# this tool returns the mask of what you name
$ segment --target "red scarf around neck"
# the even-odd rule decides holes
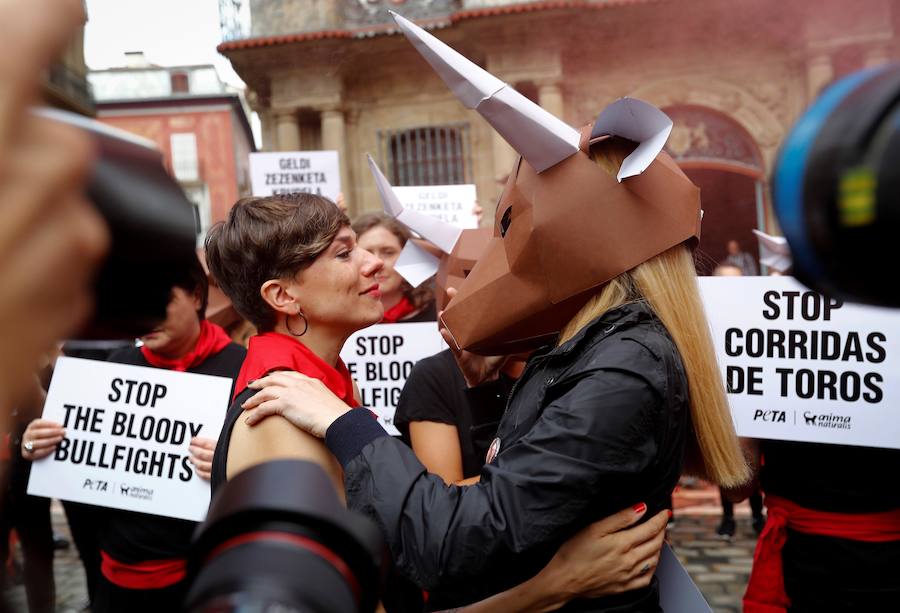
[[[415,306],[412,303],[406,296],[403,296],[401,300],[391,308],[385,310],[381,323],[395,323],[399,321],[416,310]]]
[[[292,337],[274,332],[267,332],[251,337],[248,350],[235,386],[235,397],[245,390],[248,383],[276,370],[291,370],[322,381],[330,391],[340,398],[350,407],[358,406],[354,399],[353,382],[348,369],[340,358],[335,367],[331,366],[300,341]]]
[[[194,348],[186,354],[178,358],[170,359],[155,353],[146,346],[141,347],[141,351],[147,362],[156,367],[182,372],[200,364],[212,355],[219,352],[232,342],[223,328],[204,319],[200,324],[200,334]]]

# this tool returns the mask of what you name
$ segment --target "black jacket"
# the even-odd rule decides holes
[[[533,355],[512,394],[496,435],[501,441],[499,455],[483,468],[479,485],[447,488],[438,476],[429,475],[405,445],[375,431],[362,411],[350,411],[330,427],[325,441],[344,464],[348,506],[373,517],[382,527],[398,568],[431,593],[430,608],[465,604],[516,585],[537,573],[564,541],[585,525],[643,500],[649,507],[646,518],[665,507],[679,476],[689,424],[687,382],[680,356],[669,334],[645,304],[627,304],[604,314],[563,345],[545,349]],[[565,610],[594,611],[658,611],[656,582],[650,588],[604,599],[571,603]]]

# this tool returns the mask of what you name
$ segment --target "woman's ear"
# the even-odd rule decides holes
[[[287,279],[270,279],[262,284],[260,290],[260,294],[263,300],[275,311],[286,315],[296,315],[299,305],[296,299],[289,290],[294,281]]]

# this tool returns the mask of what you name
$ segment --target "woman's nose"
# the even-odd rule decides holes
[[[383,260],[370,252],[366,251],[366,260],[363,266],[362,272],[364,276],[373,276],[383,269],[384,264]]]

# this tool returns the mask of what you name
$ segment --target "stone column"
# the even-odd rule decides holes
[[[351,200],[352,193],[350,188],[352,183],[347,162],[346,132],[344,112],[337,108],[329,108],[322,111],[320,115],[322,150],[334,150],[338,152],[341,187],[345,202],[352,206],[355,212],[356,206]]]
[[[879,66],[888,63],[891,59],[889,50],[886,45],[875,45],[865,50],[863,60],[864,68],[870,68]]]
[[[492,147],[493,175],[496,185],[496,194],[492,195],[492,200],[496,200],[505,185],[505,180],[513,169],[513,165],[518,154],[503,138],[499,133],[491,129],[492,135],[491,143]]]
[[[564,101],[561,86],[556,82],[546,82],[542,83],[538,83],[538,104],[543,108],[558,118],[563,120],[564,110]]]
[[[819,94],[824,86],[831,82],[834,77],[834,72],[830,56],[826,53],[818,53],[810,57],[807,62],[807,102],[812,102]]]
[[[273,111],[261,108],[256,110],[260,121],[261,143],[263,151],[274,151],[278,150],[278,145],[277,141],[276,128]]]
[[[278,147],[278,151],[295,151],[301,148],[300,136],[298,119],[295,110],[277,112],[275,116]]]

